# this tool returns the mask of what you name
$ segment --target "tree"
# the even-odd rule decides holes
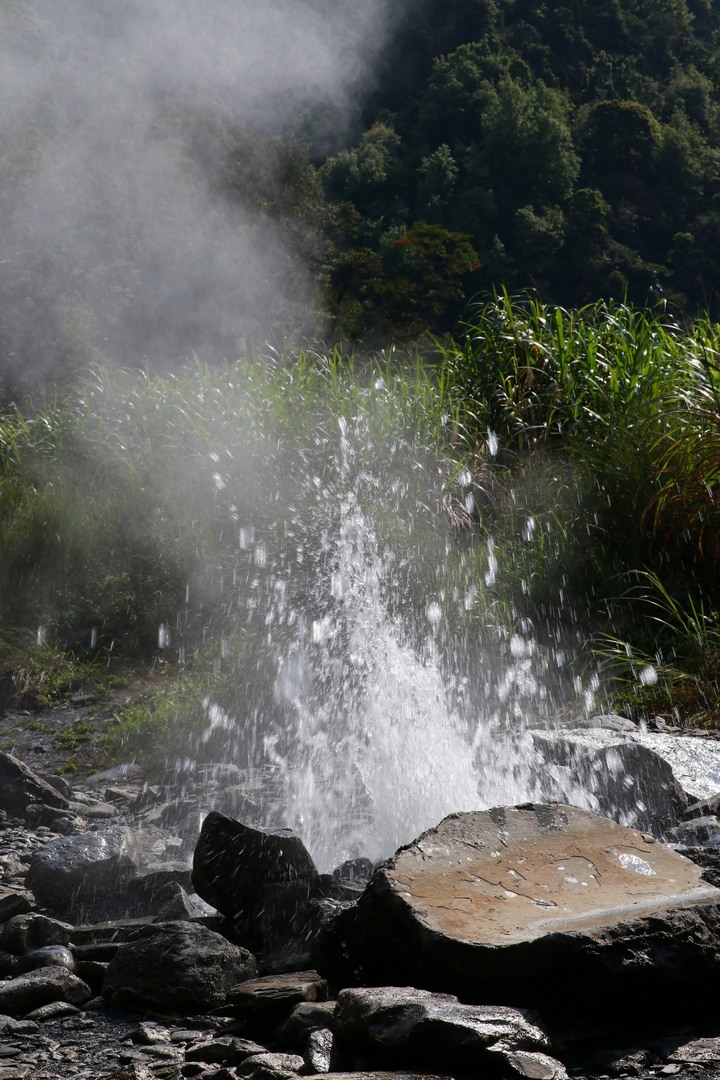
[[[565,116],[562,97],[539,82],[527,90],[514,79],[504,78],[499,85],[483,119],[483,136],[480,146],[481,158],[501,208],[512,209],[526,205],[540,205],[563,201],[570,195],[579,170],[579,161]]]
[[[422,159],[419,171],[419,180],[416,193],[416,208],[419,217],[436,224],[447,224],[448,213],[451,213],[459,170],[448,144],[442,144],[437,150]]]
[[[590,105],[580,117],[578,139],[582,154],[584,168],[590,177],[597,178],[609,173],[618,172],[647,173],[651,170],[660,142],[660,126],[647,106],[637,101],[605,100]]]
[[[407,334],[415,334],[423,328],[446,331],[453,325],[472,287],[473,277],[482,269],[479,259],[467,236],[425,223],[419,222],[399,236],[388,235],[383,246],[383,276],[372,284],[379,306],[392,325],[399,327]]]

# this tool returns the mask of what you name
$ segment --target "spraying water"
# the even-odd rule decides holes
[[[400,439],[379,458],[364,416],[351,423],[341,417],[338,439],[325,444],[322,476],[306,466],[293,477],[294,500],[285,518],[239,525],[234,595],[228,601],[234,631],[255,643],[236,670],[237,703],[224,709],[211,702],[206,739],[223,735],[222,755],[245,766],[251,775],[272,776],[274,798],[265,800],[256,824],[284,824],[301,836],[319,867],[325,871],[354,856],[385,857],[450,813],[521,801],[536,794],[539,786],[525,729],[549,724],[563,694],[559,651],[541,647],[529,631],[495,626],[478,617],[482,586],[487,588],[498,568],[494,545],[462,545],[445,522],[424,505],[438,483],[437,467]],[[226,812],[238,812],[230,800]]]

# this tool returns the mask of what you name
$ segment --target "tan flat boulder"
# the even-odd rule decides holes
[[[534,804],[451,816],[396,853],[376,873],[358,905],[338,918],[328,936],[329,951],[337,964],[336,977],[374,984],[404,983],[457,993],[466,1000],[537,1005],[604,1001],[610,1005],[673,981],[691,985],[720,972],[720,891],[702,880],[700,867],[652,838],[587,811],[559,804]]]

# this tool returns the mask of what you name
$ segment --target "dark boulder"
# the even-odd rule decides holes
[[[342,889],[343,883],[338,879],[319,875],[309,854],[299,838],[284,830],[276,831],[256,829],[214,811],[205,819],[194,853],[192,877],[193,886],[198,895],[227,918],[233,939],[255,952],[263,955],[266,972],[306,966],[310,959],[308,944],[322,922],[323,914],[316,903],[329,892]]]
[[[140,862],[141,846],[137,833],[127,826],[111,826],[104,829],[52,840],[34,853],[31,860],[26,882],[40,904],[63,917],[70,917],[77,921],[110,917],[124,913],[121,893],[124,886],[136,876]],[[118,911],[118,902],[123,910]]]
[[[533,1013],[508,1007],[465,1005],[452,995],[435,994],[410,987],[380,987],[368,989],[346,989],[339,993],[333,1021],[335,1067],[428,1067],[462,1076],[511,1077],[520,1073],[512,1056],[522,1052],[538,1054],[547,1062],[548,1038]]]
[[[0,947],[16,954],[21,954],[39,948],[58,945],[67,946],[70,941],[72,926],[68,924],[35,912],[15,916],[6,923],[0,935]]]
[[[82,1005],[92,997],[92,991],[86,983],[63,967],[41,968],[0,983],[0,1013],[12,1016],[23,1016],[32,1011],[51,1002],[60,1001],[75,1005]]]
[[[135,932],[128,941],[119,948],[108,965],[103,992],[106,997],[126,1004],[185,1014],[206,1012],[224,1005],[231,988],[257,975],[255,959],[250,953],[203,926],[189,922],[168,922],[144,926]]]
[[[315,882],[319,875],[309,854],[299,838],[286,831],[269,831],[252,828],[214,811],[206,817],[194,852],[192,882],[197,894],[233,922],[238,924],[252,916],[260,893],[270,886],[299,882]]]

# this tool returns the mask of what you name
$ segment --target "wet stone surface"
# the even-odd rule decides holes
[[[244,825],[256,828],[269,819],[282,828],[274,774],[248,776],[232,765],[213,766],[168,784],[151,784],[131,764],[68,784],[55,779],[57,795],[42,803],[46,788],[22,771],[18,797],[0,809],[0,999],[11,1003],[0,1008],[0,1080],[175,1080],[195,1076],[217,1080],[284,1080],[301,1074],[364,1080],[390,1078],[481,1080],[548,1080],[675,1076],[697,1080],[720,1080],[720,1023],[703,1006],[714,1001],[715,978],[709,978],[704,995],[667,1002],[653,989],[631,1004],[620,1026],[608,1026],[606,1004],[599,996],[595,1011],[563,1011],[549,1022],[542,1009],[511,1026],[509,1007],[525,1002],[493,1002],[488,1015],[477,1004],[412,988],[407,967],[395,966],[396,980],[365,995],[349,981],[328,979],[327,971],[284,970],[283,959],[299,953],[276,951],[271,972],[252,979],[250,966],[217,995],[171,1007],[167,999],[143,1000],[142,984],[172,985],[177,972],[159,970],[159,960],[141,960],[133,974],[133,1001],[121,1004],[106,970],[139,927],[163,934],[161,924],[180,920],[222,935],[235,948],[245,948],[243,919],[220,919],[193,891],[190,868],[203,816],[213,809],[242,816]],[[491,949],[516,939],[518,906],[532,913],[540,938],[562,908],[572,936],[591,916],[576,903],[588,892],[594,899],[593,929],[617,906],[656,917],[654,897],[680,896],[714,905],[714,894],[700,870],[641,832],[599,842],[594,853],[567,845],[569,835],[579,844],[579,819],[565,834],[552,807],[533,812],[540,837],[551,839],[534,862],[515,849],[514,808],[496,810],[487,844],[466,837],[467,857],[452,871],[447,867],[418,899],[417,916],[437,937],[474,913],[470,944],[492,931]],[[311,935],[342,912],[355,910],[372,867],[358,864],[329,885],[324,874],[299,890],[295,881],[259,881],[262,902],[252,913],[259,971],[278,929],[267,921],[270,908],[285,925],[287,912],[302,907],[303,919],[291,919],[293,934]],[[81,872],[71,891],[77,899],[57,911],[50,887],[40,900],[28,887],[30,870],[42,849],[75,851],[74,837],[95,837],[84,847],[97,849],[101,836],[125,836],[132,858],[99,880]],[[686,823],[697,861],[712,867],[720,796],[698,788],[694,805],[678,800],[676,827]],[[422,838],[395,862],[394,892],[418,892],[418,863],[432,864],[435,854]],[[60,759],[51,737],[17,733],[17,747],[25,745],[30,772],[56,767]],[[376,928],[361,941],[362,959],[385,951],[387,933]],[[559,981],[553,967],[533,973],[540,1001]],[[569,1006],[583,980],[573,982],[572,969],[561,989]],[[102,923],[87,924],[93,910],[89,895],[101,894]],[[676,927],[668,941],[685,947],[687,928]],[[425,951],[422,937],[409,936],[409,954]],[[32,991],[47,986],[37,997],[22,999],[28,979]],[[473,1042],[484,1054],[481,1068],[472,1050]],[[707,919],[702,930],[709,939],[716,933]],[[79,713],[67,709],[62,721],[73,722]],[[568,926],[557,930],[557,939],[568,937]],[[609,729],[626,737],[619,722]],[[307,940],[300,950],[307,961]]]

